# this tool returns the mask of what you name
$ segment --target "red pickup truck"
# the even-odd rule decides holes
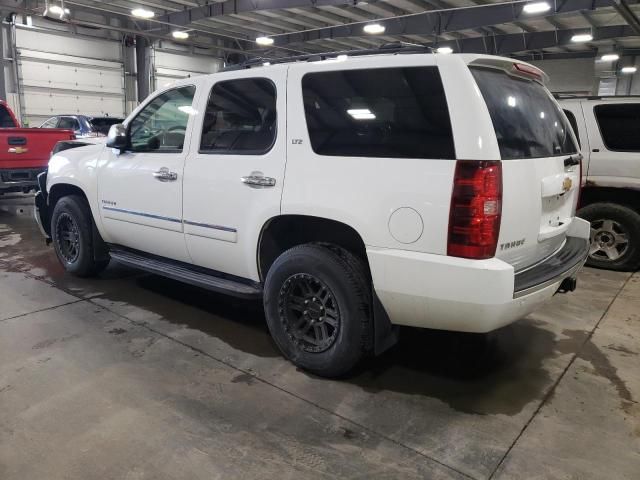
[[[28,192],[36,188],[37,182],[37,175],[46,169],[52,149],[59,141],[76,139],[72,130],[56,129],[21,128],[14,114],[5,101],[0,100],[0,195],[9,192]]]

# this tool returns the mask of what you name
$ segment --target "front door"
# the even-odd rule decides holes
[[[195,90],[195,86],[185,86],[165,91],[149,101],[127,125],[130,138],[130,148],[125,151],[109,150],[107,163],[100,168],[98,186],[100,211],[109,242],[181,261],[190,261],[185,245],[182,224],[182,194],[184,162],[188,146],[194,110],[192,106]]]
[[[286,97],[285,92],[287,66],[270,66],[257,73],[252,70],[238,72],[208,84],[206,94],[208,99],[205,111],[200,112],[191,151],[185,165],[184,218],[184,233],[189,252],[195,264],[240,277],[258,280],[256,250],[262,226],[272,217],[279,215],[286,156]]]

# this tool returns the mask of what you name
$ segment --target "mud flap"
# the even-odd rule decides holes
[[[398,339],[399,327],[392,324],[388,315],[377,294],[374,289],[372,289],[374,324],[374,355],[380,355],[397,343]]]

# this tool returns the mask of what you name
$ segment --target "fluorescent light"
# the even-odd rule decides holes
[[[358,120],[367,120],[374,119],[377,117],[367,108],[363,108],[365,109],[351,109],[347,110],[347,113],[355,119]]]
[[[575,43],[585,42],[589,42],[593,40],[593,36],[590,34],[577,34],[572,36],[571,41]]]
[[[453,49],[452,48],[447,46],[445,46],[437,48],[436,52],[442,54],[449,54],[453,53]]]
[[[155,14],[153,11],[147,10],[143,8],[136,8],[131,11],[131,14],[135,17],[146,19],[154,18]]]
[[[637,67],[633,66],[626,66],[621,69],[621,72],[627,74],[631,74],[636,72],[637,71]]]
[[[517,102],[516,103],[516,98],[512,96],[508,96],[507,101],[508,105],[511,107],[515,107]]]
[[[347,60],[348,56],[345,54],[341,54],[336,57],[336,60],[340,61],[344,61]]]
[[[175,39],[184,40],[189,38],[189,33],[184,31],[174,31],[173,30],[172,35]]]
[[[540,118],[543,119],[545,118],[545,112],[540,112]]]
[[[263,66],[269,66],[272,64],[269,62],[263,62]]]
[[[268,46],[273,44],[274,43],[274,39],[269,37],[261,36],[262,37],[257,37],[256,40],[255,40],[258,45]]]
[[[546,12],[546,11],[550,10],[551,6],[546,2],[533,2],[535,3],[530,3],[525,5],[523,9],[524,12],[529,14]]]
[[[615,54],[606,54],[601,57],[601,60],[604,61],[616,61],[620,58],[619,55],[614,53]]]
[[[64,10],[61,6],[57,5],[53,5],[48,8],[48,12],[52,14],[62,16],[71,12],[68,8],[64,8]]]
[[[382,25],[378,23],[373,23],[375,24],[368,24],[363,27],[364,32],[370,34],[380,34],[385,32],[386,28]]]

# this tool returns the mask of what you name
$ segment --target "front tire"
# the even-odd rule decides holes
[[[278,257],[268,272],[265,284],[264,303],[268,327],[275,342],[285,357],[298,367],[323,377],[338,377],[347,373],[371,350],[372,338],[371,303],[370,284],[361,261],[349,252],[336,246],[313,244],[305,244],[291,248]]]
[[[51,231],[55,252],[60,262],[67,271],[78,277],[87,277],[95,275],[105,269],[109,262],[108,258],[104,260],[95,260],[92,229],[93,223],[91,211],[86,199],[78,195],[69,195],[59,199],[53,210],[51,225]]]
[[[632,271],[640,267],[640,214],[628,207],[612,203],[595,203],[582,208],[577,215],[591,223],[591,246],[587,262],[587,266],[619,271]]]

